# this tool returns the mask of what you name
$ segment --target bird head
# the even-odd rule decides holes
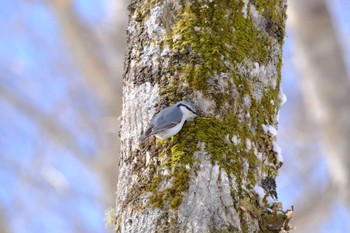
[[[176,105],[181,111],[184,115],[184,117],[187,121],[187,119],[191,119],[199,115],[197,114],[196,109],[194,103],[186,101],[180,101],[182,102],[178,102]]]

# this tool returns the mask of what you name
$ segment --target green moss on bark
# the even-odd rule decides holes
[[[173,52],[181,56],[184,60],[185,66],[179,67],[178,71],[186,81],[190,84],[193,89],[201,91],[208,94],[208,84],[207,79],[221,72],[232,72],[232,68],[229,64],[233,65],[247,58],[253,62],[257,62],[261,64],[266,64],[270,57],[269,49],[270,41],[253,23],[251,16],[248,14],[246,19],[242,13],[243,5],[243,1],[231,1],[221,0],[206,3],[195,1],[191,4],[187,4],[179,17],[170,33],[167,43],[171,46]],[[210,93],[215,98],[215,93]]]
[[[284,1],[280,0],[255,0],[253,4],[254,4],[257,9],[264,17],[266,21],[266,29],[269,34],[277,39],[281,44],[282,46],[285,36],[285,22],[287,17],[286,12],[286,5]]]

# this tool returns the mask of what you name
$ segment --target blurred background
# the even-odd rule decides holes
[[[0,148],[0,233],[82,232],[86,233],[111,232],[104,224],[104,213],[107,208],[114,206],[117,174],[119,116],[121,107],[122,75],[128,0],[2,0],[0,4]],[[287,36],[285,43],[282,87],[289,101],[281,108],[278,141],[284,152],[284,163],[277,181],[279,197],[286,209],[294,204],[295,214],[293,225],[297,227],[294,232],[314,232],[319,233],[350,232],[350,86],[349,82],[350,58],[350,2],[346,0],[294,0],[289,2]]]

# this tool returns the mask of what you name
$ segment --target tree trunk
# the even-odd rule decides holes
[[[116,208],[117,214],[116,226],[117,232],[263,232],[289,230],[290,212],[283,212],[277,198],[275,178],[282,163],[281,151],[275,141],[278,111],[284,99],[279,87],[281,78],[282,48],[285,33],[286,1],[252,1],[214,0],[210,1],[188,0],[179,1],[169,0],[142,1],[134,0],[129,7],[130,17],[127,37],[128,47],[125,62],[121,138],[121,156]],[[151,138],[142,143],[137,142],[139,135],[145,131],[151,119],[157,111],[180,100],[190,100],[195,102],[203,116],[185,124],[181,132],[168,140],[158,140]]]

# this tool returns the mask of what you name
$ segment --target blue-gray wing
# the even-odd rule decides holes
[[[153,120],[153,126],[152,133],[154,134],[173,127],[180,123],[182,119],[182,114],[181,110],[177,107],[176,106],[172,106],[162,110],[157,114]]]

